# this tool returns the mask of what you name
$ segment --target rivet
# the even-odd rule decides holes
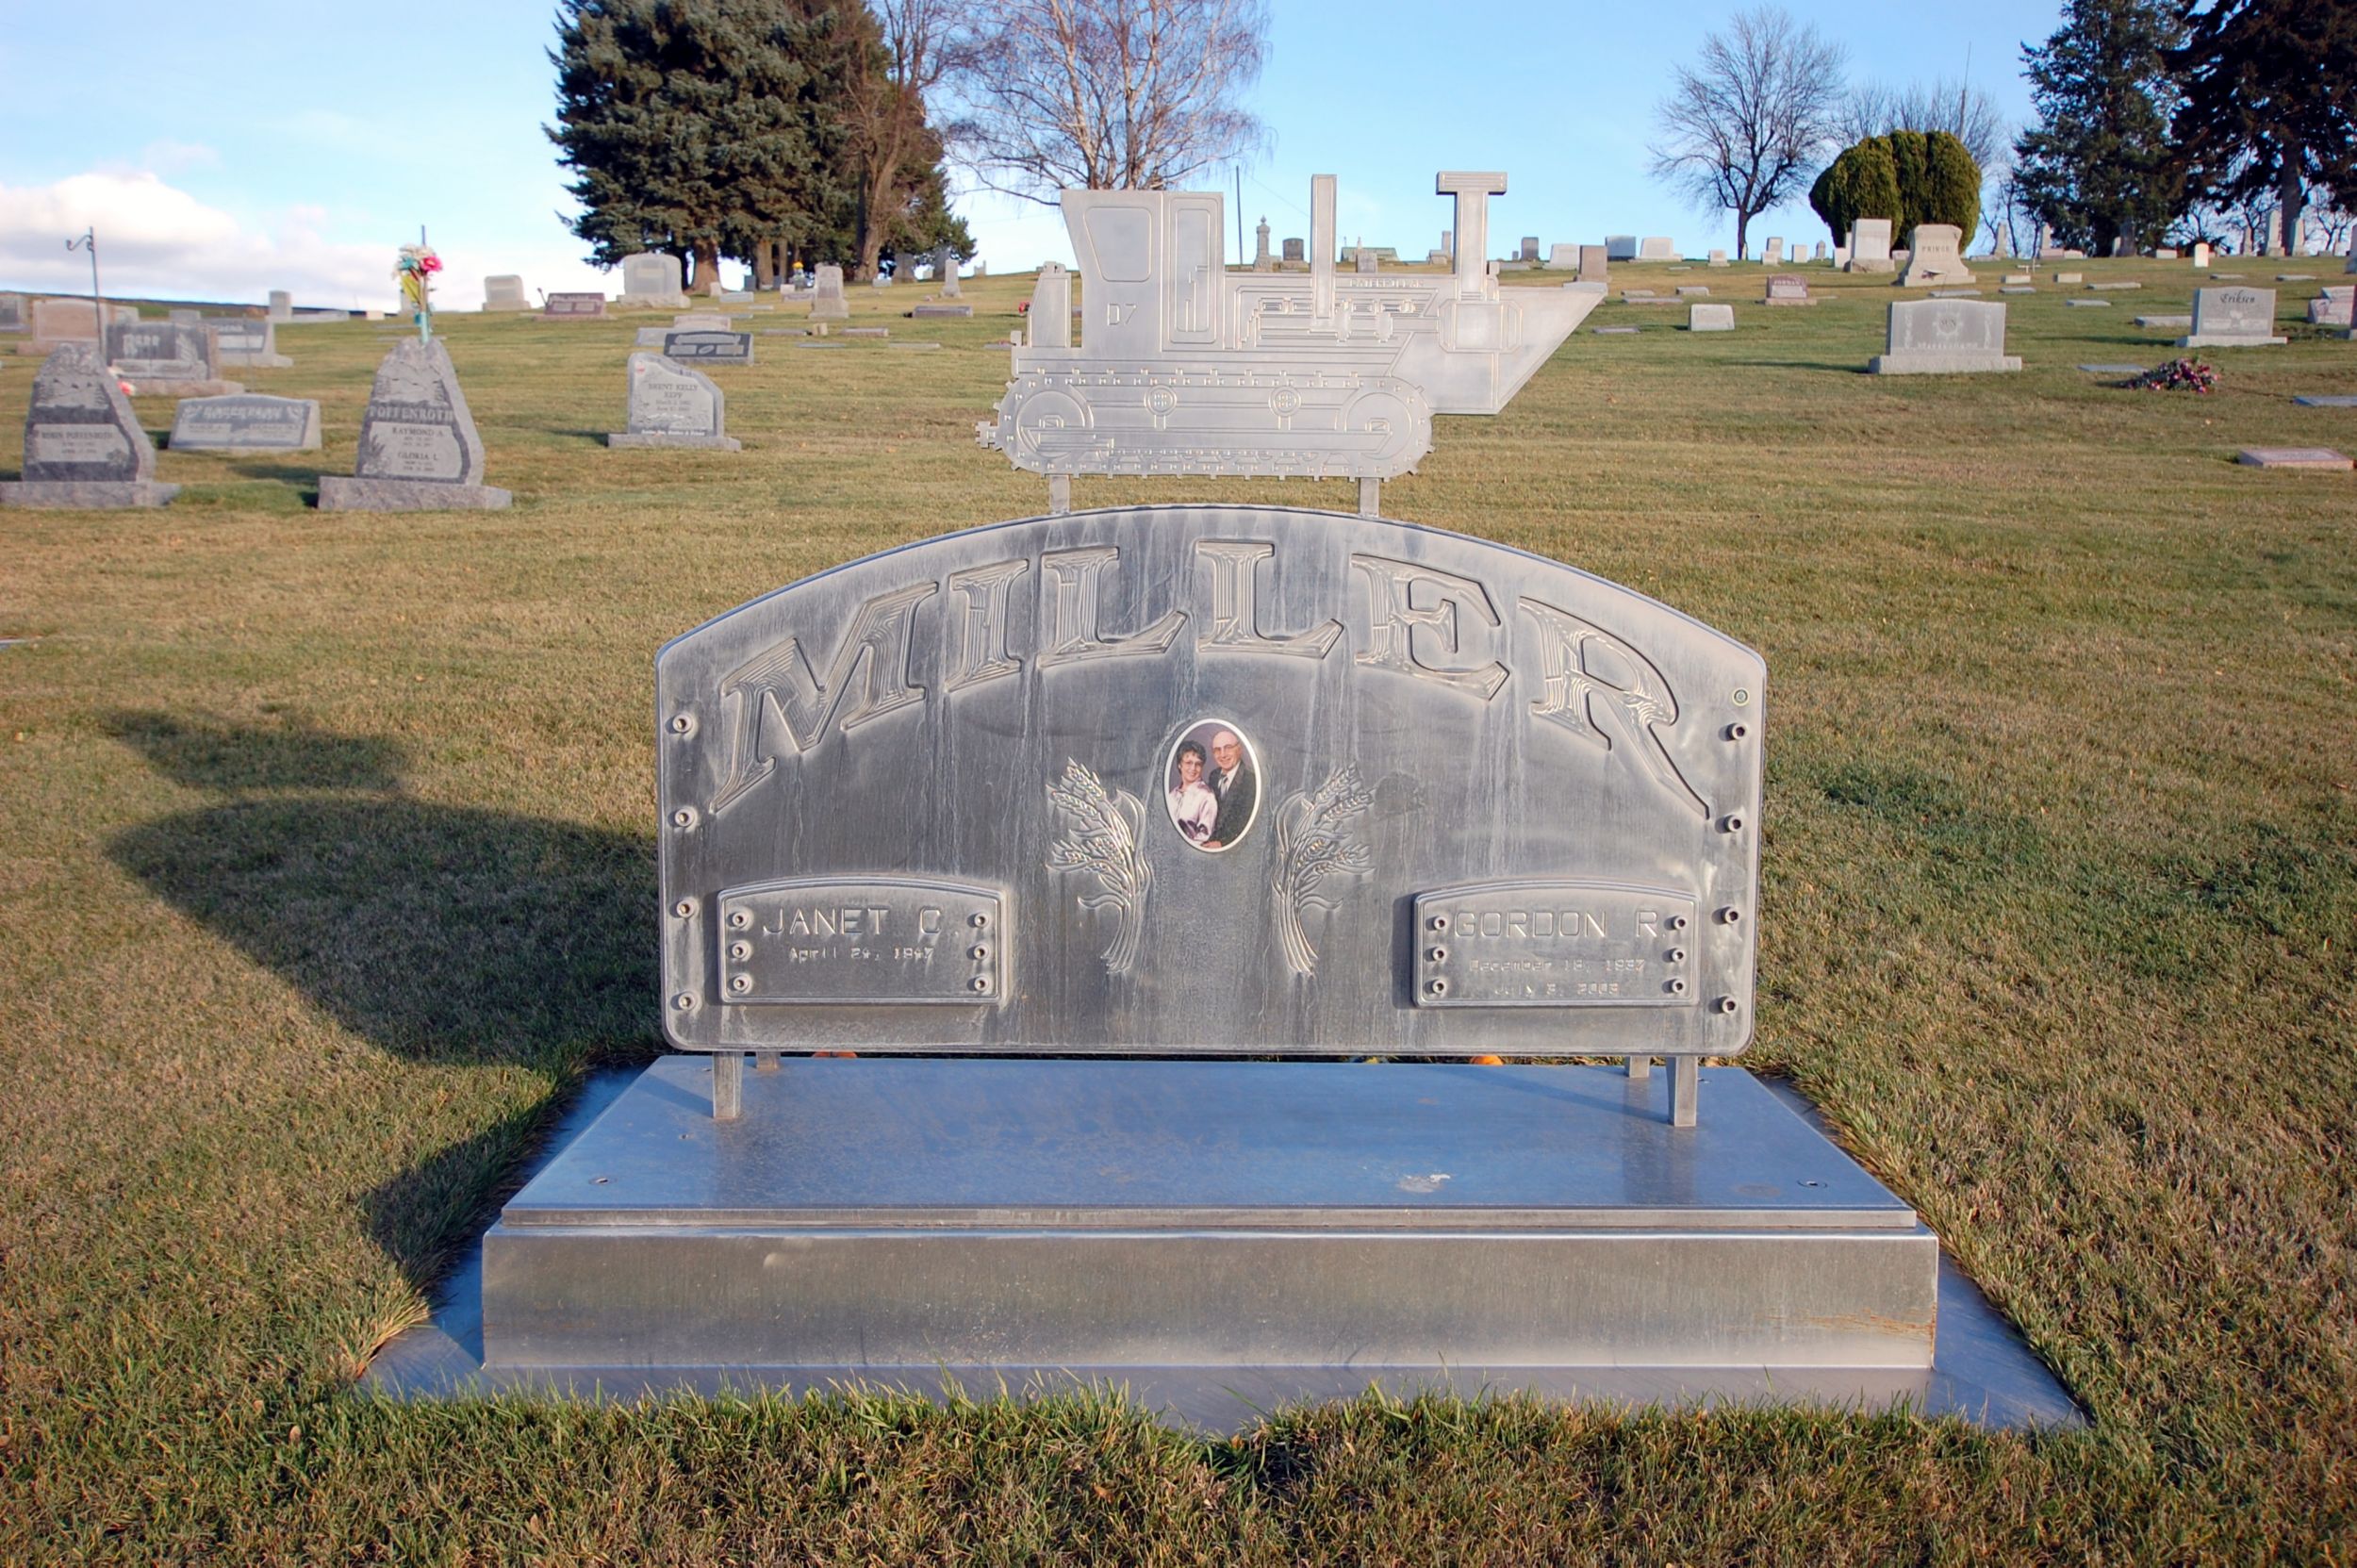
[[[1743,818],[1737,815],[1730,815],[1722,819],[1722,827],[1725,832],[1732,834],[1740,832],[1743,827]]]
[[[991,989],[991,980],[985,976],[977,976],[969,982],[972,990],[979,994],[987,994]]]
[[[976,930],[986,929],[989,924],[989,916],[985,914],[978,912],[969,916],[968,922],[969,926]]]
[[[1672,948],[1667,954],[1667,960],[1672,963],[1682,963],[1686,961],[1688,956],[1687,949],[1680,948]]]
[[[979,961],[985,960],[989,957],[990,949],[986,945],[978,944],[968,949],[968,954],[971,959]]]
[[[1449,928],[1449,920],[1447,915],[1434,915],[1428,922],[1429,929],[1435,932],[1446,932]]]
[[[672,814],[671,820],[676,827],[684,829],[692,826],[697,819],[695,811],[691,808],[684,807],[677,810]]]
[[[1718,918],[1722,924],[1731,925],[1738,924],[1741,918],[1741,911],[1732,906],[1728,906],[1721,909],[1718,913]]]
[[[730,986],[733,992],[743,993],[748,991],[751,988],[752,982],[750,977],[744,975],[737,975],[731,980]]]
[[[1714,1005],[1717,1012],[1722,1015],[1732,1015],[1738,1011],[1739,1005],[1733,997],[1720,997]]]
[[[680,993],[673,998],[673,1005],[675,1010],[684,1012],[691,1010],[695,1006],[696,999],[691,993]]]
[[[741,961],[749,958],[751,950],[749,943],[740,941],[733,944],[730,949],[731,957]]]
[[[1428,949],[1426,956],[1429,961],[1435,963],[1445,962],[1448,956],[1448,949],[1444,947],[1437,946]]]
[[[1737,688],[1731,694],[1731,701],[1734,705],[1740,707],[1748,704],[1751,695],[1746,688]]]
[[[1428,982],[1427,989],[1430,994],[1436,997],[1445,996],[1449,987],[1447,980],[1443,978],[1435,978]]]
[[[1747,726],[1739,722],[1728,724],[1724,732],[1726,738],[1732,741],[1739,741],[1747,737],[1748,732]]]
[[[684,918],[690,917],[695,914],[697,906],[694,899],[682,899],[673,905],[673,912],[678,917]]]
[[[751,923],[751,916],[750,911],[739,910],[730,913],[728,923],[731,928],[740,930],[748,928]]]
[[[676,734],[684,735],[691,734],[695,727],[695,722],[691,715],[682,713],[674,716],[670,721],[670,728]]]
[[[1667,983],[1667,990],[1673,995],[1684,995],[1688,987],[1686,980],[1679,978],[1673,978]]]
[[[1673,915],[1669,918],[1667,923],[1672,930],[1684,930],[1689,922],[1684,915]]]

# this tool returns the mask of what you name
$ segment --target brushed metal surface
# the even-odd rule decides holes
[[[736,1076],[747,1114],[724,1123],[706,1115],[714,1061],[678,1056],[659,1061],[512,1200],[485,1242],[485,1362],[492,1366],[562,1365],[1553,1364],[1926,1366],[1932,1357],[1937,1246],[1911,1212],[1747,1073],[1712,1069],[1707,1128],[1678,1131],[1662,1113],[1668,1086],[1605,1068],[1389,1064],[791,1059],[776,1072]]]
[[[1737,1054],[1751,1039],[1765,667],[1752,651],[1650,599],[1569,567],[1491,542],[1379,519],[1260,507],[1167,506],[1072,514],[971,529],[851,563],[745,604],[667,645],[656,666],[665,1025],[679,1048],[1127,1054]],[[847,1003],[757,982],[733,991],[718,903],[728,891],[812,877],[847,883],[934,882],[997,890],[1008,966],[965,1005],[876,985]],[[1642,887],[1691,902],[1690,942],[1609,954],[1647,965],[1629,982],[1688,981],[1680,1005],[1625,1007],[1615,998],[1489,996],[1489,1005],[1420,1006],[1415,900],[1443,890],[1507,883]],[[1179,742],[1233,731],[1248,777],[1222,779],[1220,800],[1255,798],[1223,837],[1189,838],[1175,802]]]
[[[1333,175],[1313,177],[1310,273],[1228,273],[1224,265],[1224,199],[1219,193],[1137,190],[1065,190],[1060,198],[1081,281],[1081,344],[1071,344],[1070,275],[1044,270],[1029,316],[1035,338],[1013,351],[1013,375],[992,419],[977,424],[977,438],[1026,470],[1045,474],[1245,474],[1384,479],[1410,471],[1431,445],[1434,413],[1496,414],[1603,298],[1600,290],[1502,290],[1480,249],[1488,198],[1507,190],[1504,173],[1441,173],[1435,190],[1455,200],[1462,243],[1452,274],[1336,274]]]
[[[1421,1064],[786,1058],[776,1071],[742,1076],[745,1117],[717,1126],[709,1116],[713,1059],[665,1057],[504,1206],[506,1227],[848,1225],[858,1227],[1289,1227],[1911,1230],[1915,1213],[1746,1072],[1715,1067],[1700,1075],[1712,1113],[1703,1126],[1681,1133],[1667,1125],[1665,1080],[1631,1080],[1617,1068]]]

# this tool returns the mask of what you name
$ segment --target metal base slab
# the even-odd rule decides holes
[[[1644,1364],[1624,1357],[1609,1364],[1509,1363],[1430,1354],[1414,1364],[1383,1364],[1331,1344],[1318,1364],[1015,1358],[890,1363],[871,1354],[829,1364],[623,1363],[611,1345],[573,1363],[518,1365],[485,1360],[485,1268],[481,1255],[467,1260],[445,1288],[437,1317],[387,1344],[363,1378],[362,1391],[395,1397],[454,1397],[509,1389],[591,1399],[766,1388],[797,1395],[850,1386],[900,1390],[936,1400],[951,1394],[1031,1396],[1083,1386],[1122,1388],[1164,1417],[1204,1432],[1236,1431],[1278,1404],[1354,1396],[1375,1386],[1401,1397],[1426,1389],[1471,1395],[1523,1391],[1545,1397],[1634,1404],[1810,1403],[1870,1409],[1902,1404],[2003,1427],[2081,1425],[2079,1411],[1965,1278],[1944,1260],[1937,1263],[1937,1337],[1930,1366]],[[746,1075],[751,1115],[727,1131],[757,1129],[769,1095],[815,1070],[853,1074],[866,1068],[980,1067],[994,1076],[1017,1067],[1215,1067],[1221,1075],[1280,1071],[1354,1075],[1391,1084],[1381,1098],[1430,1111],[1429,1083],[1407,1082],[1419,1075],[1540,1075],[1589,1089],[1607,1080],[1624,1102],[1640,1096],[1662,1135],[1693,1141],[1749,1099],[1820,1141],[1797,1095],[1728,1069],[1707,1071],[1703,1129],[1677,1132],[1662,1121],[1667,1083],[1630,1081],[1616,1069],[1297,1065],[1280,1069],[1259,1064],[832,1063],[789,1059],[786,1070]],[[717,1131],[691,1088],[710,1082],[708,1064],[672,1057],[634,1081],[617,1073],[592,1084],[555,1138],[555,1150],[524,1194],[543,1220],[568,1216],[605,1230],[590,1205],[561,1201],[575,1183],[612,1188],[569,1161],[599,1149],[592,1131],[621,1130],[656,1097],[674,1102],[673,1142],[701,1115],[706,1137]],[[937,1104],[899,1107],[912,1120],[896,1154],[941,1136]],[[1882,1230],[1886,1243],[1920,1233],[1904,1209],[1886,1193],[1862,1212],[1904,1222]],[[1400,1298],[1400,1280],[1384,1278],[1364,1297],[1376,1305]],[[1529,1230],[1490,1232],[1493,1247],[1539,1239]],[[1273,1184],[1298,1197],[1314,1186],[1298,1172]],[[1820,1218],[1855,1208],[1854,1194],[1826,1200]],[[942,1218],[936,1208],[928,1219],[903,1206],[902,1217],[926,1228]],[[1403,1213],[1451,1207],[1418,1201],[1401,1205]],[[1298,1320],[1302,1307],[1289,1300],[1278,1316]],[[1340,1187],[1364,1186],[1363,1177],[1344,1174]],[[683,1296],[700,1295],[693,1278],[680,1281]],[[1303,1142],[1315,1146],[1326,1131],[1311,1126]],[[1433,1231],[1408,1231],[1408,1239],[1431,1242]],[[1773,1117],[1755,1121],[1783,1135]],[[910,1227],[883,1228],[906,1241]],[[1378,1130],[1377,1149],[1395,1135]],[[823,1172],[817,1189],[838,1184]]]
[[[1700,1128],[1674,1124],[1673,1087],[1603,1069],[1391,1064],[797,1058],[740,1079],[742,1119],[716,1121],[711,1058],[664,1059],[511,1202],[485,1241],[486,1357],[493,1366],[941,1367],[1169,1365],[1352,1367],[1736,1364],[1922,1368],[1931,1362],[1937,1249],[1911,1212],[1744,1072],[1713,1071]]]

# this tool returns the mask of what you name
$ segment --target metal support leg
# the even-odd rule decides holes
[[[1360,478],[1359,482],[1360,498],[1359,506],[1359,516],[1365,518],[1380,518],[1380,503],[1381,480],[1374,478]]]
[[[1643,1081],[1649,1078],[1652,1065],[1652,1059],[1650,1055],[1639,1054],[1630,1056],[1625,1059],[1626,1075],[1630,1080]]]
[[[782,1053],[773,1049],[754,1052],[754,1067],[757,1072],[774,1072],[779,1070]]]
[[[716,1121],[736,1120],[742,1113],[744,1057],[742,1050],[727,1049],[715,1054],[713,1059],[714,1078],[713,1116]]]
[[[1048,481],[1049,515],[1063,515],[1071,511],[1071,484],[1069,475],[1050,474]]]
[[[1692,1055],[1681,1055],[1671,1058],[1672,1085],[1671,1107],[1671,1124],[1674,1127],[1691,1127],[1696,1126],[1699,1081],[1699,1058]]]

